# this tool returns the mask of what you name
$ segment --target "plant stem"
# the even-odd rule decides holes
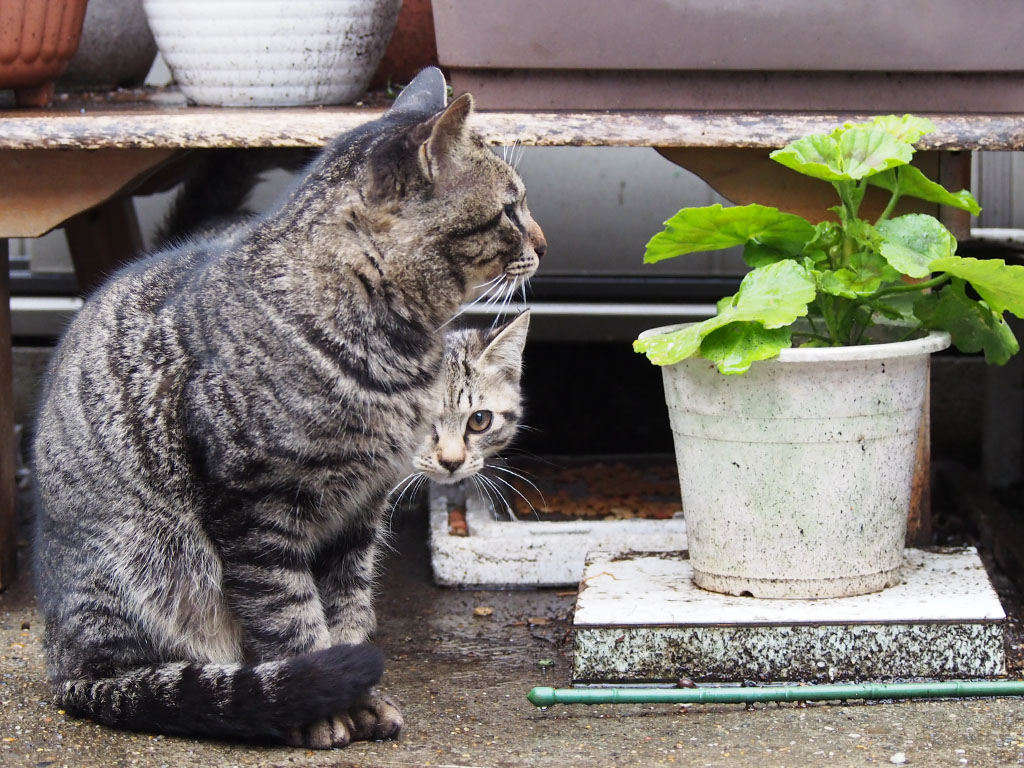
[[[886,220],[891,214],[901,196],[899,190],[899,186],[900,168],[894,169],[894,189],[888,202],[885,208],[876,221],[876,224],[881,221]]]
[[[832,341],[828,336],[819,333],[813,332],[799,331],[792,334],[793,337],[802,338],[815,339],[831,345]]]
[[[901,196],[898,192],[894,191],[891,196],[885,208],[875,223],[877,223],[887,219],[891,214],[896,206],[897,203]]]
[[[924,290],[937,287],[948,281],[950,277],[947,273],[943,273],[926,281],[902,285],[894,285],[883,289],[881,288],[869,297],[869,299],[881,298],[892,295]]]
[[[908,329],[906,333],[900,337],[898,341],[904,341],[911,337],[915,334],[920,331],[923,326],[919,324]]]
[[[839,346],[838,334],[835,325],[831,303],[831,298],[823,294],[819,300],[822,311],[822,315],[827,327],[829,336],[829,341],[832,346]]]

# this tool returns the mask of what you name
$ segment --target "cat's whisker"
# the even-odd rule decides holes
[[[496,276],[490,280],[474,287],[474,290],[477,290],[492,286],[496,283],[504,279],[505,275],[503,273]]]
[[[454,321],[472,307],[486,298],[484,302],[483,306],[487,306],[490,302],[489,295],[497,288],[499,284],[495,284],[486,290],[471,301],[463,305],[456,314],[440,325],[437,329],[439,331]],[[499,275],[499,278],[504,276]]]
[[[484,306],[489,306],[497,301],[504,291],[507,283],[507,276],[503,273],[496,278],[497,282],[486,292],[488,299]]]

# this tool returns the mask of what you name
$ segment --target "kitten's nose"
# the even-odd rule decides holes
[[[464,457],[449,458],[447,457],[439,457],[438,462],[443,468],[447,469],[450,473],[454,473],[464,462]]]

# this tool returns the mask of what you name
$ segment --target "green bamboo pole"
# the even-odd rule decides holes
[[[1012,680],[992,681],[949,681],[920,683],[797,685],[768,685],[760,687],[637,688],[569,688],[535,687],[528,694],[527,699],[537,707],[548,707],[555,704],[664,703],[680,704],[715,703],[796,702],[859,699],[895,699],[1018,696],[1024,695],[1024,681]]]

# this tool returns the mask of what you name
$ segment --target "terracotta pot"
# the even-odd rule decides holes
[[[438,59],[431,0],[403,0],[397,23],[389,45],[370,85],[371,88],[382,88],[391,85],[403,85],[408,83],[425,67],[438,65]]]
[[[0,5],[0,88],[14,88],[17,104],[27,106],[44,106],[51,100],[56,79],[64,72],[79,43],[88,0],[4,0]]]
[[[1024,50],[1019,43],[1024,6],[1002,0],[900,0],[865,0],[853,4],[814,0],[672,0],[596,3],[589,0],[518,0],[514,4],[474,0],[433,0],[439,60],[450,72],[455,93],[472,92],[480,109],[674,109],[801,110],[879,113],[892,112],[1018,112],[1024,110]]]

